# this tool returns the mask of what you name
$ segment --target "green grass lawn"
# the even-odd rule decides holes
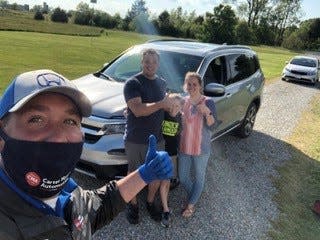
[[[45,15],[45,20],[33,20],[34,13],[28,12],[17,11],[2,9],[0,9],[0,30],[23,31],[39,32],[44,33],[50,33],[70,35],[91,36],[99,36],[105,32],[105,30],[101,28],[77,25],[69,23],[58,23],[50,21],[49,16]]]
[[[97,70],[104,64],[132,45],[143,42],[151,38],[155,38],[155,36],[150,36],[127,32],[107,30],[107,33],[97,37],[89,37],[52,34],[31,32],[0,31],[0,57],[1,61],[0,68],[0,92],[2,92],[9,81],[17,74],[26,71],[43,68],[48,68],[58,72],[71,79]],[[260,58],[261,66],[267,80],[280,76],[285,61],[290,59],[295,53],[279,48],[273,48],[264,46],[254,48]]]
[[[156,37],[127,32],[108,30],[95,27],[83,26],[72,24],[55,23],[50,21],[48,15],[44,21],[38,21],[33,19],[33,13],[28,13],[19,11],[5,10],[0,10],[0,42],[1,46],[0,51],[0,93],[2,93],[8,82],[17,74],[26,71],[43,68],[49,68],[58,72],[71,79],[95,71],[101,67],[105,62],[109,61],[130,46]],[[284,49],[265,46],[254,46],[253,48],[257,53],[260,60],[261,66],[267,80],[269,82],[279,77],[285,62],[298,53],[289,51]]]
[[[0,31],[0,57],[1,61],[0,66],[0,94],[4,90],[9,81],[17,74],[26,71],[43,68],[48,68],[58,72],[71,79],[75,78],[88,73],[98,70],[104,63],[109,61],[127,48],[134,44],[146,41],[148,37],[144,35],[140,35],[135,33],[115,31],[108,31],[108,35],[104,35],[99,37],[88,37],[74,36],[51,34],[28,32]]]

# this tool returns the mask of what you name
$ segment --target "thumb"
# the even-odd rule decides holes
[[[150,135],[149,138],[149,145],[148,150],[146,156],[146,162],[148,162],[152,160],[152,159],[156,157],[156,148],[157,144],[156,139],[154,135]]]

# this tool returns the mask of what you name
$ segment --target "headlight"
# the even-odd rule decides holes
[[[125,125],[122,121],[121,123],[109,123],[104,125],[98,133],[99,134],[109,135],[114,134],[123,134],[125,130]]]
[[[283,70],[283,73],[288,72],[290,72],[290,68],[289,70],[286,66]]]
[[[315,70],[308,72],[307,75],[316,75],[317,71]]]

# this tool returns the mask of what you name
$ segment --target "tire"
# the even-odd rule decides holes
[[[242,138],[244,138],[248,137],[252,133],[256,117],[257,111],[258,109],[256,104],[255,103],[251,103],[249,106],[244,119],[243,120],[241,124],[237,129],[237,135]]]

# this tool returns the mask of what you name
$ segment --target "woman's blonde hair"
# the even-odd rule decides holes
[[[187,91],[187,85],[186,87],[187,81],[186,83],[187,79],[192,78],[193,78],[197,79],[199,84],[201,87],[201,88],[202,89],[202,81],[200,74],[199,74],[196,72],[187,72],[185,76],[184,84],[183,88],[186,93]],[[201,90],[201,91],[202,94],[202,90]]]

